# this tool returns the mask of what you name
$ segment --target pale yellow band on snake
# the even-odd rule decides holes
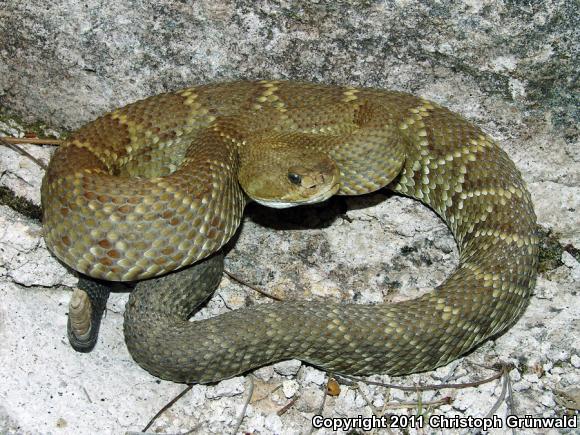
[[[198,261],[218,250],[238,229],[248,197],[265,204],[280,207],[323,200],[334,193],[352,195],[375,191],[390,183],[393,190],[418,199],[433,208],[448,224],[458,243],[461,263],[437,290],[417,299],[393,305],[373,306],[295,303],[272,304],[191,324],[173,338],[160,331],[160,364],[167,360],[192,374],[175,374],[170,370],[159,374],[174,380],[203,381],[220,379],[272,361],[295,357],[329,369],[352,373],[405,373],[433,368],[461,355],[486,338],[507,328],[523,311],[535,283],[538,251],[536,221],[529,193],[515,165],[490,137],[455,113],[423,99],[397,92],[279,81],[225,83],[195,87],[143,100],[112,112],[79,129],[54,154],[42,185],[46,245],[71,268],[99,279],[123,281],[155,277]],[[201,357],[177,355],[170,343],[177,349],[195,348]]]

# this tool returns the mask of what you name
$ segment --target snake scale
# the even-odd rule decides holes
[[[46,241],[52,252],[70,267],[99,281],[141,281],[130,296],[125,315],[125,340],[134,359],[154,375],[179,382],[209,382],[224,379],[262,365],[294,357],[330,371],[354,374],[386,373],[396,375],[432,369],[453,360],[487,338],[506,329],[522,314],[535,284],[539,243],[530,195],[515,165],[490,137],[458,115],[424,99],[400,92],[284,81],[240,81],[199,86],[151,97],[116,110],[80,128],[54,153],[41,187]],[[365,305],[299,301],[262,304],[194,322],[187,321],[193,311],[216,287],[223,268],[218,250],[233,236],[241,221],[245,205],[252,200],[277,208],[323,201],[334,194],[359,195],[388,186],[431,207],[449,225],[459,247],[459,264],[440,287],[416,299],[393,304]],[[180,273],[167,273],[194,264]]]

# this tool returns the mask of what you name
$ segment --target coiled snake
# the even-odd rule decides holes
[[[455,113],[426,100],[398,92],[281,81],[239,82],[200,86],[148,98],[109,113],[79,129],[55,152],[43,181],[42,194],[46,243],[54,254],[73,269],[103,281],[130,281],[163,276],[137,285],[130,297],[125,314],[125,338],[133,359],[156,376],[180,382],[208,382],[223,379],[274,361],[297,358],[328,370],[353,374],[389,373],[400,374],[428,370],[449,362],[513,323],[523,311],[535,283],[538,251],[535,217],[529,193],[515,165],[490,137]],[[334,194],[355,195],[374,191],[389,184],[395,191],[418,199],[435,210],[449,226],[459,246],[460,263],[448,279],[436,289],[420,298],[395,304],[365,305],[297,301],[266,304],[231,312],[207,320],[187,322],[189,315],[216,287],[222,270],[220,255],[211,256],[236,232],[249,199],[275,208],[322,201]],[[173,275],[169,272],[198,262],[197,266]],[[90,336],[97,328],[89,320],[84,330]]]

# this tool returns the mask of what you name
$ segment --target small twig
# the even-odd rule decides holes
[[[452,362],[447,366],[449,370],[448,371],[447,375],[442,378],[441,381],[443,382],[447,382],[452,378],[454,377],[457,369],[461,363],[461,360],[456,360]],[[490,370],[492,370],[496,371],[497,369],[498,368],[494,368]]]
[[[393,402],[384,404],[384,409],[388,409],[411,408],[415,408],[419,406],[438,406],[450,404],[452,403],[452,397],[444,397],[444,398],[431,401],[420,401],[412,402],[414,401],[402,402]]]
[[[357,390],[362,397],[365,401],[371,410],[373,414],[374,415],[378,415],[378,412],[376,408],[375,408],[370,400],[359,385],[357,385]]]
[[[12,137],[0,136],[0,141],[6,142],[10,144],[30,144],[45,145],[43,144],[50,145],[61,145],[64,141],[59,139],[39,138],[16,138]]]
[[[486,418],[489,418],[493,416],[497,411],[505,399],[506,394],[507,390],[507,380],[509,376],[509,374],[504,372],[505,373],[502,373],[503,378],[502,389],[500,394],[498,398],[488,413],[487,412]]]
[[[245,417],[248,405],[249,405],[254,389],[254,384],[252,376],[250,376],[247,378],[249,382],[248,395],[244,403],[244,405],[238,419],[234,429],[232,433],[233,434],[235,435],[238,431]]]
[[[507,399],[508,415],[510,415],[514,413],[515,406],[513,400],[513,392],[511,378],[510,376],[507,376],[507,380],[508,394]]]
[[[296,402],[298,400],[299,396],[296,396],[290,400],[290,401],[275,413],[279,416],[280,416],[287,412]]]
[[[318,410],[315,415],[322,415],[323,413],[327,395],[327,386],[328,385],[324,384],[323,397],[322,402]],[[311,426],[308,432],[307,431],[308,435],[312,434],[314,430],[314,426]],[[333,377],[334,376],[330,373],[328,374],[329,378],[329,379]]]
[[[373,415],[378,416],[378,411],[369,398],[364,392],[360,385],[358,383],[355,388],[365,401],[367,405],[370,409]],[[369,434],[369,435],[373,435],[377,432],[376,429],[378,428],[372,428],[372,429]],[[388,433],[392,433],[392,432],[389,427],[388,429]]]
[[[148,432],[143,432],[129,431],[125,432],[125,435],[188,435],[194,433],[199,429],[200,425],[196,425],[195,427],[185,432],[175,433],[170,433]]]
[[[148,432],[143,432],[129,431],[125,432],[125,435],[188,435],[194,433],[198,430],[200,425],[196,425],[195,427],[185,432],[175,433],[170,433]]]
[[[391,384],[368,380],[348,375],[341,374],[337,374],[338,376],[371,385],[375,385],[402,390],[403,391],[422,391],[446,389],[463,389],[478,386],[492,381],[501,378],[505,373],[509,373],[513,367],[512,365],[504,365],[499,372],[488,378],[472,382],[455,384],[440,384],[428,385],[406,386]]]
[[[492,407],[488,412],[484,418],[491,418],[497,411],[505,399],[506,394],[509,374],[505,372],[502,374],[504,375],[500,382],[503,380],[502,385],[502,389],[500,394],[498,398]],[[480,432],[480,431],[474,429],[469,433],[476,434]]]
[[[252,285],[246,282],[245,281],[234,274],[224,269],[224,273],[229,277],[235,281],[250,288],[259,293],[274,300],[279,301],[283,301],[283,299],[268,292],[264,290],[259,287]]]
[[[47,169],[47,165],[39,159],[38,159],[19,146],[17,144],[6,141],[6,138],[0,138],[0,143],[13,150],[25,156],[35,163],[40,167],[45,170]]]
[[[188,384],[188,386],[180,393],[176,396],[156,413],[154,417],[149,421],[142,431],[142,432],[146,432],[160,415],[172,406],[189,391],[193,388],[193,384]]]
[[[90,396],[87,391],[85,387],[83,385],[82,389],[84,392],[89,402],[89,403],[93,403]]]
[[[422,414],[423,406],[423,392],[419,391],[417,393],[417,407],[416,405],[417,410],[417,414]]]
[[[380,415],[384,415],[387,408],[386,407],[386,406],[388,402],[384,401],[383,404],[381,411],[380,410]],[[386,432],[390,435],[394,434],[392,428],[388,427],[386,428]],[[390,396],[390,391],[388,391],[386,396]],[[385,396],[385,400],[387,399]]]
[[[513,392],[511,378],[508,373],[506,373],[507,383],[508,388],[507,407],[507,415],[515,415],[515,411],[514,410],[515,408],[513,400]],[[515,435],[516,433],[515,428],[512,427],[512,434]]]

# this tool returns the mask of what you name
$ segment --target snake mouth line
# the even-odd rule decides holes
[[[326,189],[322,191],[317,195],[304,200],[291,201],[277,200],[272,200],[252,199],[256,202],[260,204],[271,208],[280,209],[290,208],[296,206],[313,204],[323,202],[325,201],[337,193],[340,187],[340,183],[337,181],[335,184],[329,185]]]

